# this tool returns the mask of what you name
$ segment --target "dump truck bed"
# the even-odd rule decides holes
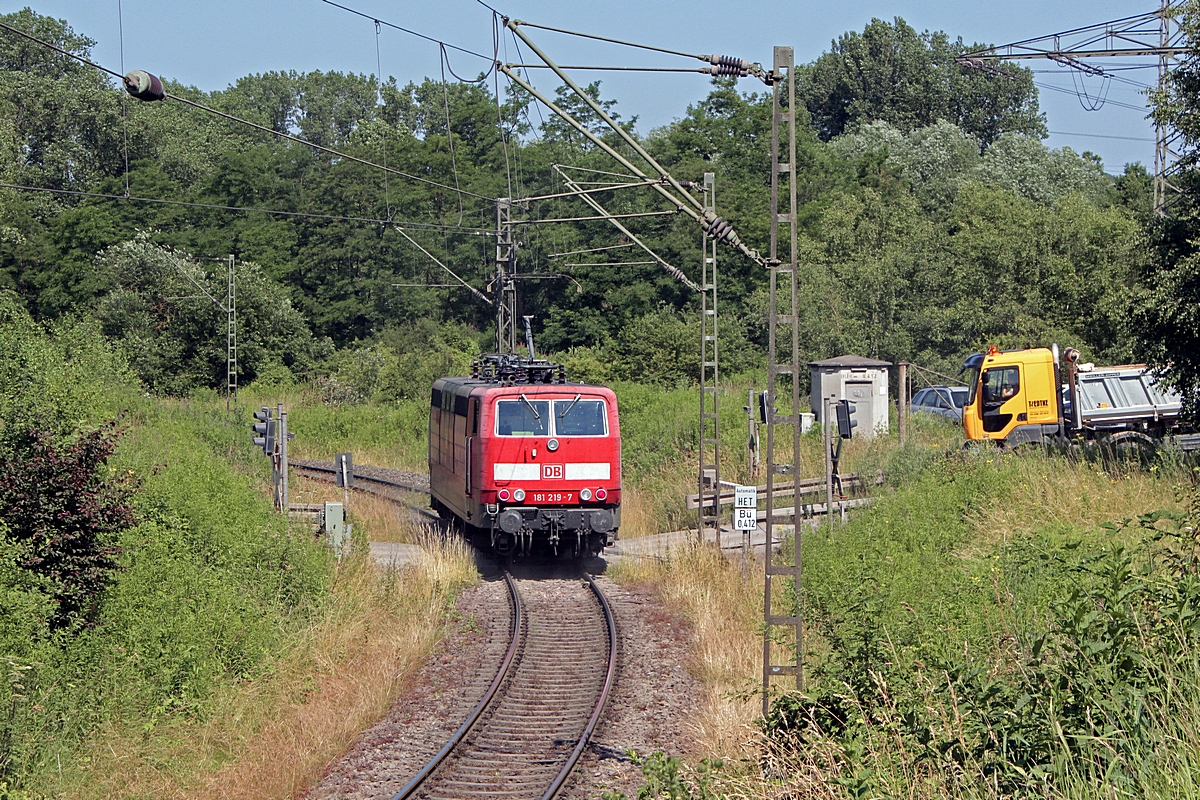
[[[1156,420],[1177,417],[1181,410],[1181,398],[1176,394],[1158,386],[1145,365],[1125,365],[1114,367],[1097,368],[1091,371],[1078,373],[1078,387],[1081,417],[1085,426],[1099,428],[1121,425],[1135,420]]]

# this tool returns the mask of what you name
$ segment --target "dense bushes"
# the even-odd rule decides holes
[[[197,720],[217,693],[266,669],[286,640],[322,604],[330,566],[328,554],[312,538],[290,530],[258,487],[263,459],[254,460],[242,420],[188,403],[164,402],[144,397],[122,359],[91,326],[67,324],[46,331],[18,312],[0,321],[0,612],[0,785],[19,788],[66,781],[88,760],[81,752],[99,726],[152,728],[160,719]],[[108,420],[122,414],[122,438]]]
[[[1022,536],[967,557],[960,553],[975,505],[1027,489],[1011,466],[957,460],[945,461],[829,543],[823,536],[806,540],[804,598],[811,630],[819,644],[810,650],[812,684],[807,694],[782,696],[775,704],[763,728],[779,750],[829,773],[853,795],[903,792],[903,786],[941,786],[934,794],[1041,797],[1104,788],[1125,796],[1153,795],[1190,768],[1186,750],[1195,747],[1199,709],[1192,694],[1200,673],[1200,488],[1193,484],[1187,513],[1153,513],[1109,528],[1104,537],[1073,538]]]

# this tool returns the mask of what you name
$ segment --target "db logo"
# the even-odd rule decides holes
[[[542,464],[542,479],[563,479],[564,475],[564,469],[562,464]]]

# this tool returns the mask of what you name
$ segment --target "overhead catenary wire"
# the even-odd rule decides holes
[[[455,153],[448,87],[446,76],[446,66],[447,62],[445,45],[440,45],[439,56],[440,66],[442,70],[441,74],[446,124],[446,133],[451,161],[456,191],[460,185]],[[464,212],[461,192],[458,196],[459,214],[459,224],[461,224]]]
[[[376,82],[377,86],[377,101],[380,107],[384,107],[384,100],[382,90],[383,83],[381,61],[380,37],[381,33],[380,22],[375,20],[375,44],[377,64]],[[386,215],[389,220],[393,217],[390,201],[390,193],[388,181],[388,174],[385,170],[383,176],[384,186],[385,208]],[[388,154],[387,155],[388,144],[386,132],[386,120],[382,138],[382,145],[383,165],[386,171]],[[461,193],[459,197],[460,207],[460,225],[462,221],[461,208]]]
[[[462,194],[491,202],[492,198],[414,175],[361,158],[301,138],[233,115],[192,100],[164,91],[164,97],[233,122],[244,125],[280,138],[350,161],[386,171],[413,181]],[[125,76],[83,57],[65,50],[6,23],[0,22],[0,27],[17,34],[47,48],[111,75],[123,81]]]
[[[270,215],[386,225],[395,221],[371,217],[360,217],[309,212],[302,212],[175,200],[134,196],[128,196],[76,190],[71,190],[6,183],[0,183],[0,188],[34,192],[86,197],[109,200],[135,202],[235,212],[258,213]],[[431,223],[411,222],[405,221],[405,226],[447,230],[472,235],[495,236],[494,230]]]
[[[1074,90],[1043,83],[1038,81],[1033,81],[1034,85],[1044,89],[1055,91],[1060,93],[1073,95],[1078,97],[1080,93]],[[1141,107],[1119,101],[1111,100],[1105,100],[1106,104],[1126,109],[1143,112],[1147,110],[1145,106]]]
[[[404,229],[394,223],[391,227],[399,233],[413,245],[428,257],[442,269],[458,281],[462,286],[466,288],[479,298],[490,305],[494,304],[492,300],[462,278],[437,258],[424,247],[409,235]]]
[[[633,247],[633,244],[631,242],[620,244],[558,253],[549,254],[547,258],[551,260],[568,256],[599,252],[617,249]]]
[[[588,195],[581,195],[582,200],[600,214],[629,239],[649,255],[670,275],[696,292],[702,292],[701,288],[687,277],[683,271],[666,261],[622,224],[617,215],[612,215],[594,198]],[[572,179],[560,168],[555,164],[554,168],[569,188],[574,188]]]
[[[710,55],[704,55],[650,45],[640,44],[623,40],[548,26],[520,20],[512,20],[512,25],[529,27],[572,36],[606,42],[629,47],[695,59],[707,62],[710,60]]]
[[[513,198],[512,181],[512,172],[509,157],[507,137],[505,131],[500,95],[499,77],[500,71],[497,67],[494,73],[494,90],[498,124],[498,131],[501,141],[504,155],[507,185],[507,194],[508,198]],[[493,12],[492,24],[494,40],[497,46],[497,55],[499,48],[499,23],[500,16],[497,12]],[[499,63],[497,60],[493,66],[498,67]]]
[[[586,194],[599,193],[618,190],[622,188],[640,188],[663,183],[660,181],[648,180],[615,184],[608,184],[603,186],[575,191],[564,192],[532,196],[522,198],[522,202],[542,201],[552,199],[576,196],[580,194]]]
[[[614,66],[592,65],[559,65],[559,69],[571,70],[614,71],[643,72],[676,73],[708,74],[704,68],[678,68],[656,67]],[[533,69],[548,69],[547,65],[541,64],[512,63],[504,65],[510,68]]]
[[[621,214],[609,214],[605,212],[604,216],[575,217],[517,220],[510,220],[511,225],[531,225],[540,224],[606,220],[615,219],[641,218],[673,215],[679,213],[679,209],[648,212],[640,212]],[[586,200],[590,199],[582,192],[574,192],[571,196],[579,196]]]
[[[127,113],[128,93],[123,91],[121,108],[124,167],[124,180],[126,197],[130,194],[129,162],[128,131],[128,117]],[[123,24],[123,17],[122,0],[118,0],[117,4],[118,16],[120,63],[122,74],[125,74]]]
[[[1047,132],[1052,135],[1083,137],[1144,142],[1155,142],[1155,138],[1145,137],[1133,137],[1090,133],[1055,131],[1052,130]]]
[[[385,26],[442,46],[494,63],[494,56],[488,56],[466,48],[460,47],[421,33],[380,19],[374,16],[335,2],[331,0],[321,0],[326,4],[343,10]]]

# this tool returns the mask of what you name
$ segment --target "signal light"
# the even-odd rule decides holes
[[[276,422],[271,416],[271,409],[267,407],[261,407],[260,411],[253,412],[253,417],[260,422],[250,425],[254,436],[251,440],[255,446],[262,448],[264,455],[271,456],[275,452]]]
[[[852,438],[853,428],[858,426],[858,421],[851,419],[851,415],[856,411],[856,405],[847,400],[840,400],[836,405],[836,415],[838,431],[839,436],[843,439],[848,439]]]
[[[522,502],[525,500],[526,494],[523,489],[515,489],[513,492],[513,499],[517,502]]]
[[[596,490],[595,495],[596,500],[602,501],[606,499],[608,495],[607,491],[602,488]]]
[[[511,496],[509,490],[503,489],[498,492],[498,497],[500,501],[508,501]]]
[[[580,500],[585,501],[585,502],[591,500],[592,496],[592,493],[590,489],[584,488],[579,493]]]

